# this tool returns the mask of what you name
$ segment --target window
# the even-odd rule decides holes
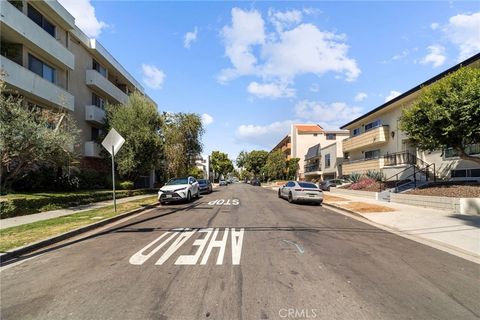
[[[357,128],[352,131],[352,136],[356,136],[360,134],[360,128]]]
[[[315,137],[319,135],[316,133],[314,133],[313,136],[315,136]]]
[[[350,159],[349,158],[349,153],[347,152],[345,152],[343,158],[346,160]]]
[[[336,140],[336,134],[334,133],[327,133],[326,136],[326,140]]]
[[[311,183],[303,182],[298,182],[299,186],[303,188],[312,188],[316,189],[318,188],[315,184]]]
[[[468,178],[473,177],[477,178],[480,177],[480,169],[458,169],[456,170],[451,170],[451,177],[454,178]]]
[[[369,131],[370,130],[381,126],[381,120],[376,120],[374,121],[369,123],[365,125],[365,131]]]
[[[378,159],[380,156],[380,150],[376,149],[378,150],[366,151],[365,154],[365,160],[372,159]]]
[[[99,64],[96,60],[93,60],[93,69],[100,73],[102,76],[107,77],[107,73],[106,68],[105,68]]]
[[[91,140],[94,141],[98,140],[98,139],[100,135],[100,130],[98,128],[92,127],[91,128]]]
[[[325,168],[329,168],[331,164],[330,154],[326,154],[325,157]]]
[[[20,65],[23,65],[22,50],[22,44],[2,42],[0,44],[0,54],[5,57],[14,62]]]
[[[106,100],[103,98],[94,93],[92,93],[92,104],[104,110],[106,105]]]
[[[10,2],[13,6],[17,8],[18,10],[23,11],[23,2],[20,0],[8,0],[8,2]]]
[[[478,144],[471,144],[466,146],[465,151],[467,155],[476,155],[480,154],[480,143],[476,143]],[[458,157],[458,152],[452,148],[448,148],[444,150],[444,156],[445,158],[449,158]]]
[[[28,17],[48,33],[52,36],[55,37],[55,26],[49,21],[37,10],[32,6],[29,3],[28,8]]]
[[[29,70],[35,73],[45,79],[53,83],[55,83],[55,76],[56,70],[50,66],[44,63],[40,60],[29,54],[28,59],[29,57]]]
[[[295,185],[295,183],[293,182],[288,182],[286,185],[286,187],[294,187]]]

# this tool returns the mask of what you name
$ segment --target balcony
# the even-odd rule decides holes
[[[26,96],[32,95],[37,99],[45,103],[50,105],[52,104],[58,107],[65,108],[71,111],[74,111],[74,96],[69,93],[60,87],[44,79],[36,74],[12,61],[7,58],[0,56],[1,69],[5,72],[5,79],[6,83],[12,86]]]
[[[9,39],[35,49],[34,51],[39,52],[40,55],[47,56],[52,60],[59,64],[67,67],[73,70],[75,65],[74,60],[74,55],[56,39],[49,34],[24,14],[7,1],[1,1],[0,5],[1,11],[0,18],[2,33],[2,38]]]
[[[125,104],[128,100],[128,95],[126,94],[118,88],[106,78],[99,73],[95,70],[86,70],[86,85],[94,88],[109,96],[110,98],[115,100],[118,103]]]
[[[283,152],[287,152],[286,151],[291,149],[291,143],[288,143],[286,144],[281,147],[281,151]]]
[[[91,157],[100,158],[101,156],[100,157],[101,148],[102,148],[99,144],[94,141],[86,141],[84,147],[85,147],[85,151],[84,153],[85,157]]]
[[[106,116],[106,112],[100,108],[94,105],[87,105],[85,108],[85,120],[88,122],[98,125],[102,125],[104,124],[104,120]]]
[[[344,161],[343,164],[342,171],[344,175],[348,175],[354,172],[359,173],[364,173],[368,171],[369,170],[374,170],[378,171],[382,168],[384,163],[384,159],[382,158],[378,158],[376,159],[361,160],[349,161]]]
[[[375,128],[356,136],[348,138],[343,141],[343,152],[348,152],[354,150],[363,148],[368,147],[368,148],[378,146],[384,144],[388,142],[389,132],[389,127],[386,125],[379,127]]]

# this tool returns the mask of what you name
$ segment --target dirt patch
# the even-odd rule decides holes
[[[360,202],[351,202],[344,204],[340,207],[351,210],[355,212],[362,213],[383,212],[389,212],[396,211],[395,209],[384,206],[380,206],[378,205]]]
[[[422,195],[431,196],[449,197],[466,198],[480,198],[480,184],[478,185],[454,185],[434,186],[416,189],[406,192],[406,194]]]
[[[329,195],[328,195],[324,193],[324,201],[327,202],[333,202],[350,201],[347,199],[335,196]]]

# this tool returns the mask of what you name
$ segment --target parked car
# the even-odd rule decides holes
[[[253,186],[261,186],[261,184],[259,180],[255,178],[251,180],[250,184]]]
[[[296,181],[290,181],[278,189],[278,198],[286,198],[290,203],[297,202],[311,202],[320,205],[323,201],[323,192],[314,184],[310,182]]]
[[[341,179],[330,179],[323,181],[319,184],[319,188],[324,191],[330,191],[330,187],[335,187],[343,184],[347,182],[346,181]]]
[[[213,188],[212,184],[209,180],[205,179],[200,179],[199,181],[198,179],[199,189],[200,193],[211,193],[213,192]]]
[[[163,187],[161,187],[158,193],[158,200],[162,205],[168,202],[183,201],[191,201],[192,197],[199,198],[200,192],[199,188],[199,184],[194,177],[188,177],[170,179]]]
[[[227,186],[227,184],[226,180],[221,179],[219,182],[219,186]]]

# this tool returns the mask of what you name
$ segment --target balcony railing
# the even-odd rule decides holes
[[[308,165],[304,166],[304,172],[307,173],[312,172],[316,172],[321,171],[321,166],[320,164],[317,164],[313,165]]]
[[[413,154],[406,151],[404,152],[400,152],[391,154],[387,154],[383,156],[384,160],[384,165],[387,166],[393,166],[400,165],[411,164],[415,165],[417,161],[417,157]]]
[[[343,141],[343,152],[347,152],[358,149],[366,147],[372,147],[384,144],[388,142],[389,130],[388,125],[384,125],[370,130],[353,137],[348,138]]]
[[[98,107],[94,105],[87,105],[85,108],[85,120],[92,123],[99,125],[103,125],[104,123],[105,118],[106,114],[105,111]]]
[[[99,73],[95,70],[86,70],[86,84],[99,90],[110,97],[115,100],[119,103],[125,104],[128,100],[128,95],[121,90],[106,78]]]

